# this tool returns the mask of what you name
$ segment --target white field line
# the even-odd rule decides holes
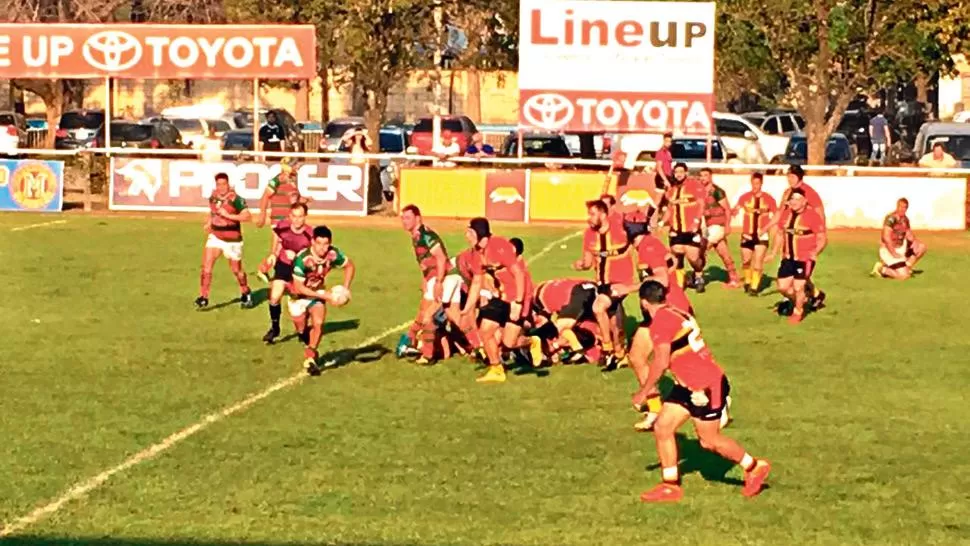
[[[45,227],[54,225],[58,225],[67,223],[67,220],[55,220],[51,221],[21,226],[15,227],[10,229],[11,232],[16,232],[29,230],[37,228]]]
[[[79,482],[53,500],[6,524],[0,530],[0,538],[10,536],[21,531],[58,511],[69,502],[76,500],[101,486],[113,476],[146,461],[154,458],[212,425],[246,409],[276,392],[298,384],[308,377],[303,371],[280,380],[266,388],[222,409],[207,415],[197,422],[138,452],[119,464],[83,481]],[[384,331],[358,344],[355,349],[364,348],[384,338],[409,327],[411,320]],[[530,264],[566,241],[576,237],[583,232],[577,232],[559,239],[547,245],[527,260]]]

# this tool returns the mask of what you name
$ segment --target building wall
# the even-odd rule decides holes
[[[134,118],[155,114],[168,107],[202,103],[220,103],[229,110],[237,108],[251,108],[253,103],[252,82],[235,80],[194,80],[187,83],[182,80],[119,80],[115,85],[113,99],[113,112],[118,116]],[[513,71],[479,72],[482,119],[476,121],[487,123],[517,123],[518,99],[517,74]],[[389,96],[387,119],[402,118],[409,121],[429,114],[435,102],[431,72],[417,71],[410,75],[406,83],[395,88]],[[284,85],[262,85],[260,93],[261,105],[287,109],[299,119],[320,120],[322,108],[320,80],[316,79],[310,87],[309,92]],[[464,71],[455,71],[453,80],[451,71],[443,71],[442,76],[441,106],[447,109],[449,102],[449,86],[451,90],[452,113],[459,114],[466,112],[470,74]],[[331,117],[352,115],[352,96],[350,86],[337,89],[331,88],[329,94]],[[106,100],[104,80],[91,80],[86,88],[84,104],[85,108],[103,108]],[[44,111],[43,103],[37,97],[29,96],[26,112],[40,114]]]

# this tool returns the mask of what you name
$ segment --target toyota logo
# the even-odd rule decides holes
[[[116,72],[126,70],[138,63],[142,56],[142,46],[136,38],[125,32],[111,30],[97,33],[87,39],[82,48],[82,54],[85,60],[93,67],[108,72]]]
[[[529,98],[523,106],[523,116],[532,126],[550,130],[557,130],[568,124],[573,117],[575,109],[571,101],[567,98],[561,95],[553,93],[542,93]]]

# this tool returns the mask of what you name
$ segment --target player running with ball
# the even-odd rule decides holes
[[[725,375],[702,338],[699,326],[692,315],[667,305],[665,287],[657,281],[647,281],[639,288],[640,306],[651,318],[649,326],[641,325],[636,332],[630,359],[645,366],[648,355],[638,349],[637,339],[649,336],[653,350],[653,360],[650,364],[648,376],[632,399],[634,406],[638,408],[659,397],[658,380],[669,369],[676,383],[661,407],[654,429],[654,433],[661,467],[662,483],[640,495],[641,502],[677,502],[683,497],[678,466],[678,449],[675,432],[688,421],[692,421],[701,446],[706,449],[740,465],[744,471],[743,495],[749,497],[759,494],[772,466],[767,460],[754,458],[736,441],[722,434],[720,420],[727,403],[729,385]]]
[[[313,239],[311,245],[296,256],[293,265],[293,280],[289,310],[297,331],[304,331],[308,320],[310,326],[305,351],[304,367],[308,374],[316,375],[321,372],[316,360],[319,358],[318,348],[322,337],[327,303],[340,307],[350,302],[350,287],[355,274],[355,264],[336,247],[332,245],[332,231],[325,226],[319,226],[313,229]],[[334,269],[343,269],[343,283],[327,290],[325,285],[326,277]]]

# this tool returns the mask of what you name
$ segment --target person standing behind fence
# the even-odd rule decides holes
[[[888,121],[880,110],[876,116],[870,120],[869,129],[871,145],[871,151],[870,160],[874,162],[878,161],[880,165],[884,164],[887,158],[888,149],[891,147],[891,136]]]
[[[210,126],[207,132],[206,137],[201,140],[200,144],[201,160],[204,162],[217,162],[222,161],[221,140],[216,134],[214,127]]]
[[[465,151],[465,155],[475,157],[479,159],[489,157],[494,157],[495,153],[494,148],[490,145],[484,142],[484,136],[481,132],[477,132],[472,135],[472,141]]]
[[[935,142],[932,147],[932,151],[926,154],[920,159],[918,163],[920,167],[935,169],[949,169],[957,167],[957,162],[954,157],[945,151],[944,145],[940,142]]]
[[[454,167],[456,163],[449,159],[463,154],[457,139],[450,130],[442,130],[440,141],[432,148],[432,154],[438,158],[434,161],[434,167]]]
[[[280,152],[285,151],[285,145],[286,133],[285,129],[279,122],[275,112],[270,111],[266,115],[266,122],[259,128],[259,140],[261,145],[262,151],[269,152]]]
[[[341,143],[341,149],[350,152],[351,156],[350,163],[356,165],[363,165],[366,161],[364,154],[370,153],[373,145],[373,141],[367,129],[363,127],[356,127],[347,131],[342,138]]]

